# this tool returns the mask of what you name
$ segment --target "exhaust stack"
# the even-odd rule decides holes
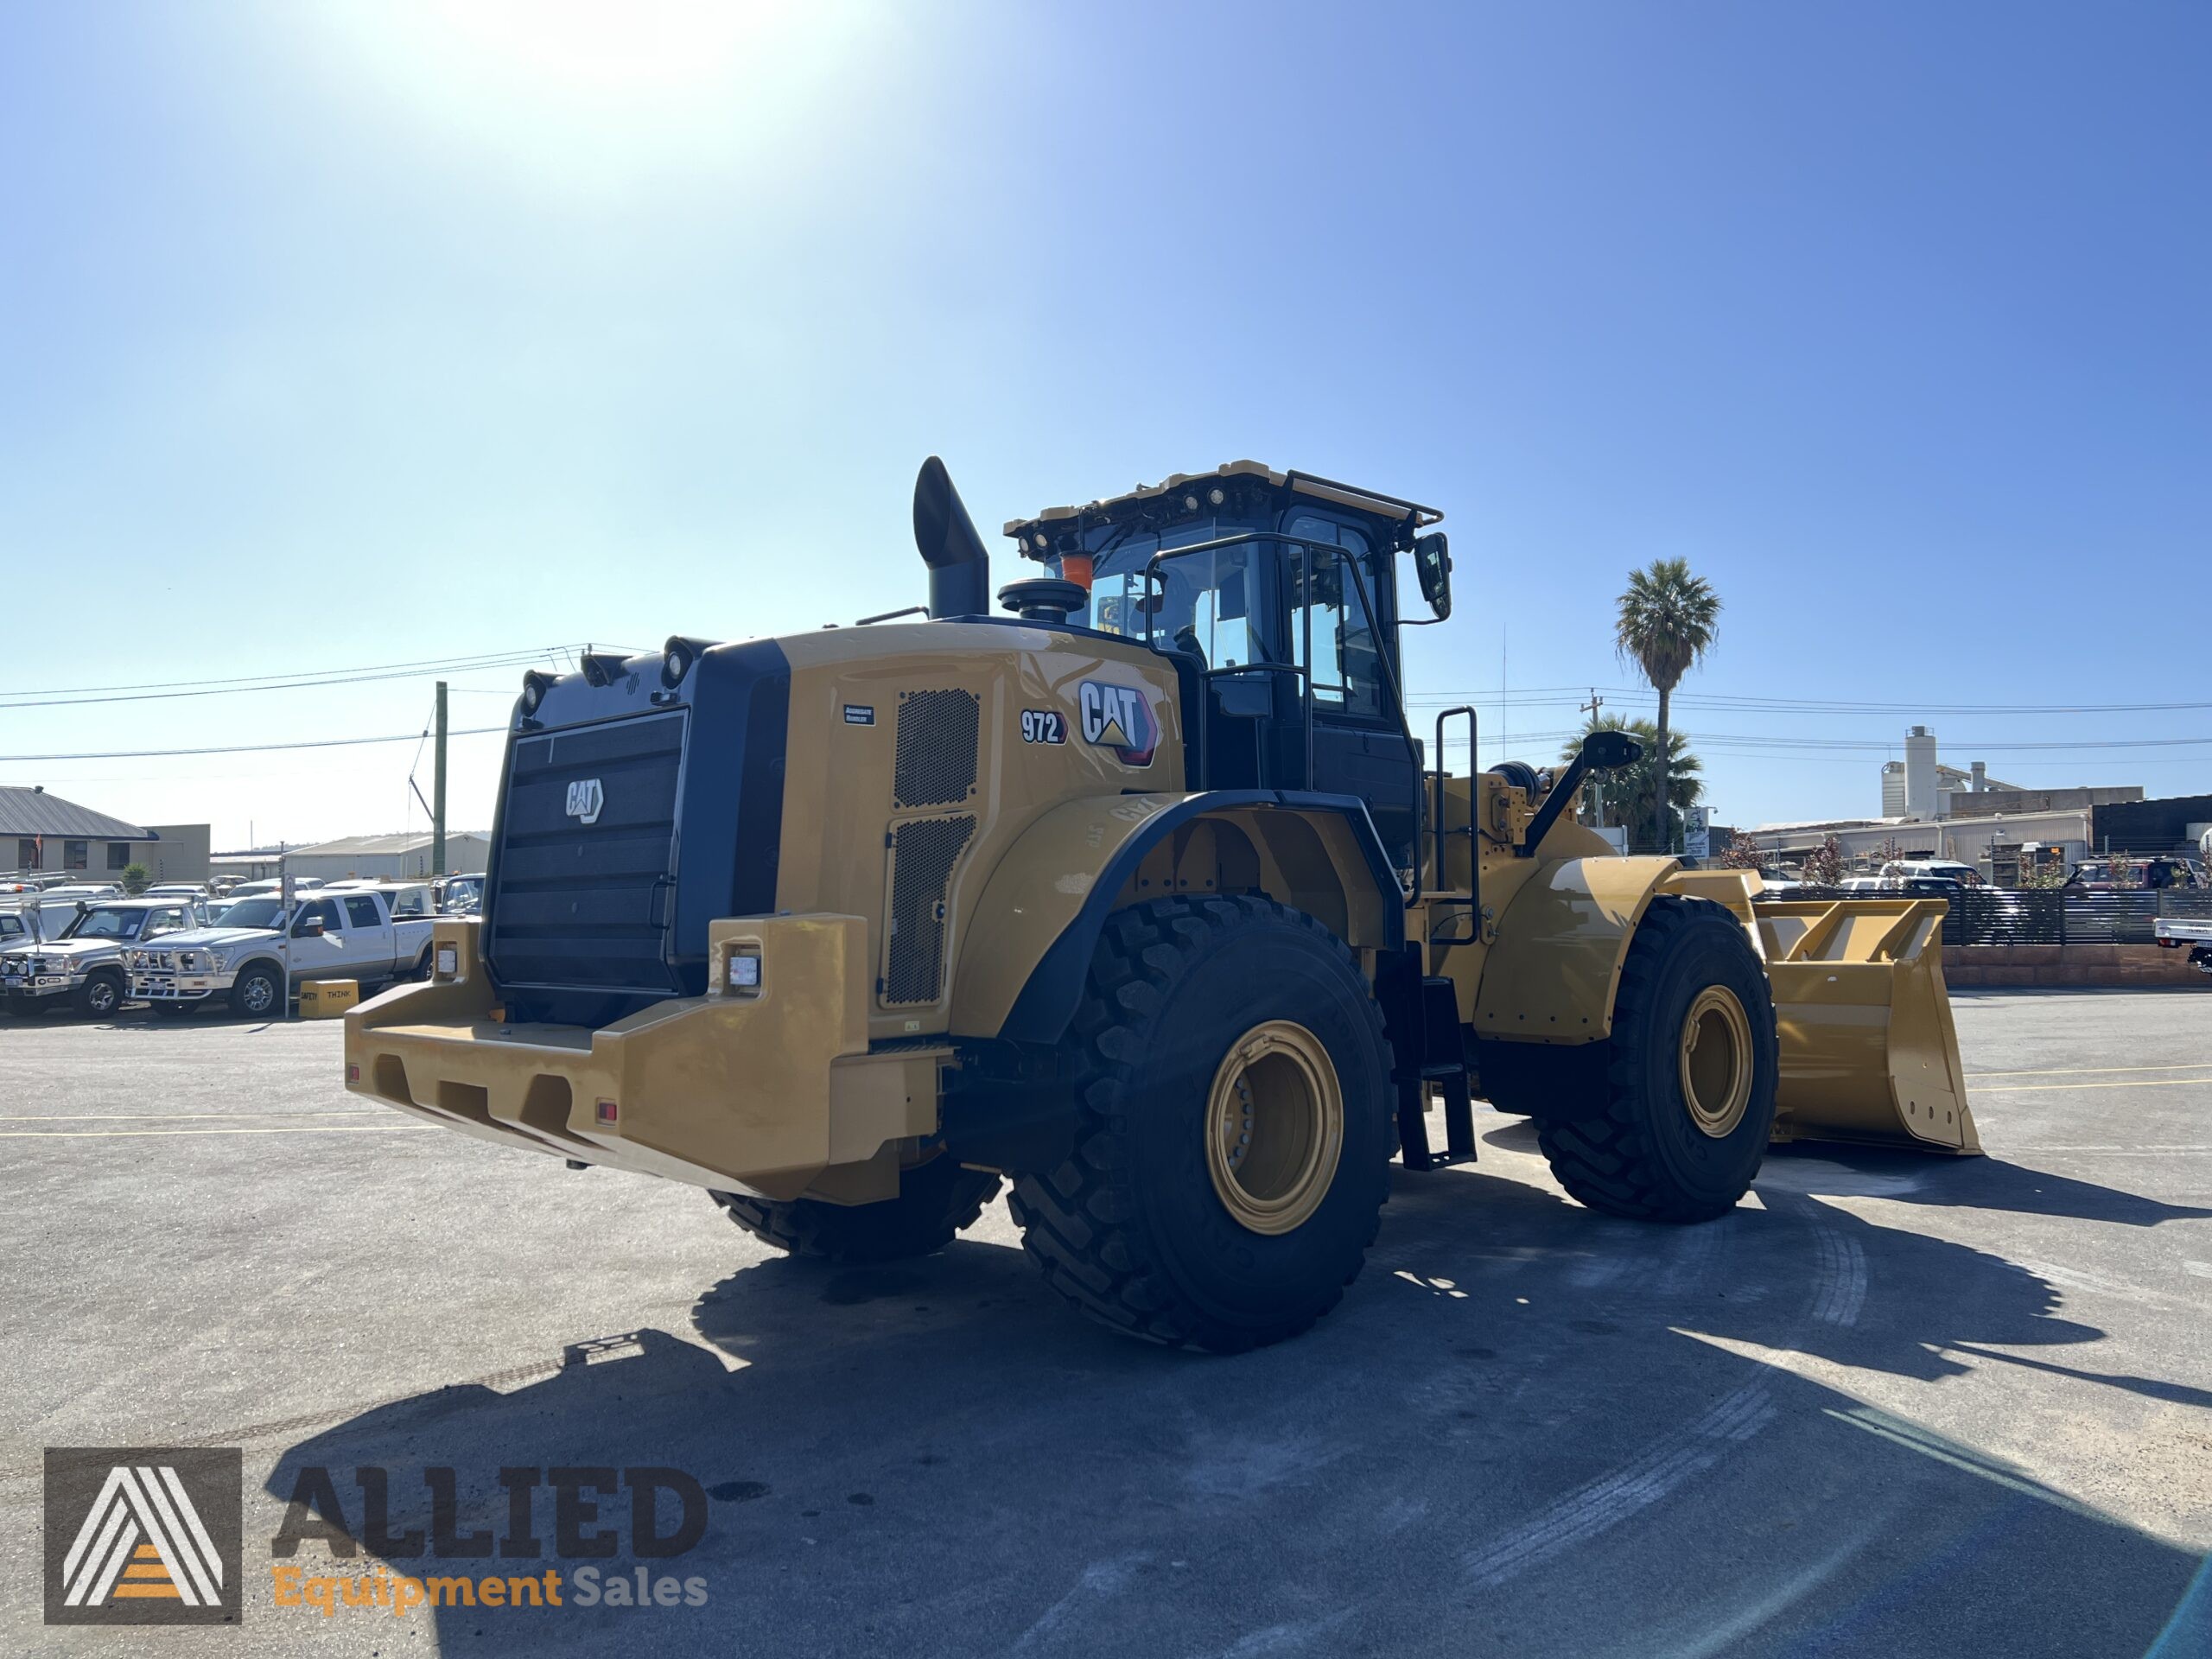
[[[925,461],[918,474],[913,499],[913,526],[918,550],[930,570],[928,610],[932,620],[988,613],[988,554],[941,460],[933,454]]]

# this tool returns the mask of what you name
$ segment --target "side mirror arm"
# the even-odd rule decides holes
[[[1552,827],[1579,795],[1582,785],[1591,772],[1618,770],[1641,759],[1642,745],[1615,732],[1592,733],[1566,772],[1556,779],[1528,827],[1523,842],[1515,849],[1517,856],[1533,856]]]

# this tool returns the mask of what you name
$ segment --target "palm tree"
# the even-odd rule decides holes
[[[1616,633],[1617,652],[1624,662],[1634,662],[1659,695],[1656,727],[1658,772],[1654,803],[1656,831],[1662,851],[1671,848],[1668,813],[1669,788],[1667,780],[1671,693],[1686,672],[1700,661],[1716,637],[1720,601],[1706,580],[1691,575],[1685,559],[1656,559],[1647,569],[1630,572],[1628,588],[1619,597]]]
[[[1638,739],[1643,753],[1632,766],[1606,775],[1601,785],[1605,819],[1630,829],[1631,850],[1667,850],[1671,847],[1674,817],[1702,798],[1701,762],[1680,733],[1669,733],[1666,745],[1664,808],[1661,808],[1661,748],[1652,721],[1608,715],[1586,723],[1585,732],[1567,742],[1561,749],[1560,760],[1570,763],[1580,751],[1585,736],[1600,730],[1624,731]],[[1634,826],[1656,820],[1663,825],[1659,837],[1647,848]]]

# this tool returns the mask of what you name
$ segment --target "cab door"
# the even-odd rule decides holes
[[[319,899],[301,905],[291,925],[288,943],[290,976],[295,984],[309,980],[358,976],[347,959],[351,955],[343,918],[336,901]]]
[[[1387,626],[1372,611],[1382,601],[1367,537],[1357,528],[1315,515],[1295,515],[1285,525],[1285,534],[1299,540],[1285,548],[1287,624],[1292,659],[1308,670],[1314,711],[1311,788],[1320,792],[1356,796],[1363,800],[1395,868],[1412,868],[1416,832],[1419,755],[1408,734],[1395,687]]]

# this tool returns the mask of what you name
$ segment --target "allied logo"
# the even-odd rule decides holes
[[[236,1624],[240,1612],[242,1453],[238,1448],[48,1448],[45,1456],[45,1622],[50,1624]]]
[[[594,778],[570,782],[567,786],[566,815],[577,819],[585,825],[595,824],[601,816],[604,804],[604,794],[601,779]]]
[[[1110,683],[1085,681],[1079,687],[1079,706],[1083,734],[1088,743],[1110,748],[1125,765],[1148,767],[1159,744],[1160,727],[1145,691]]]

